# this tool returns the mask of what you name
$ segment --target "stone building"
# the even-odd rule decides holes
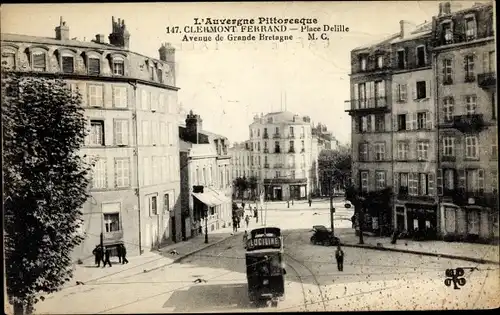
[[[186,117],[184,126],[179,126],[180,150],[179,154],[180,160],[181,191],[182,209],[182,237],[186,239],[200,235],[208,228],[208,233],[231,225],[232,219],[231,162],[228,152],[228,142],[226,137],[202,130],[202,118],[191,111]]]
[[[233,183],[236,178],[250,178],[252,173],[252,157],[250,149],[250,141],[246,141],[241,143],[234,143],[232,147],[230,147],[228,151],[231,157],[231,167],[232,171],[231,182]],[[237,196],[239,193],[233,184],[233,196]],[[244,199],[249,197],[249,191],[244,192]]]
[[[130,36],[124,20],[112,18],[112,31],[108,38],[101,34],[96,35],[94,40],[87,42],[71,39],[69,26],[62,19],[55,30],[55,37],[41,37],[13,34],[1,34],[2,66],[10,71],[30,76],[64,79],[72,91],[81,95],[88,123],[89,134],[80,153],[95,161],[90,190],[91,196],[83,207],[83,222],[82,230],[85,234],[85,241],[75,249],[74,258],[84,259],[92,255],[92,250],[100,241],[101,232],[105,246],[125,243],[131,256],[157,246],[170,240],[179,240],[180,226],[176,227],[174,218],[181,215],[179,202],[180,184],[178,167],[177,112],[177,88],[175,84],[175,49],[168,44],[160,47],[158,60],[129,50]]]
[[[433,20],[432,38],[434,42],[433,59],[436,76],[436,97],[439,128],[438,168],[437,187],[440,200],[440,232],[444,237],[477,240],[498,239],[498,171],[496,69],[495,23],[492,3],[486,4],[476,4],[469,8],[454,11],[450,3],[440,3],[439,13]]]

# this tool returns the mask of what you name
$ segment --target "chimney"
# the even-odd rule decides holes
[[[60,20],[60,25],[55,28],[56,35],[56,39],[59,40],[69,40],[69,27],[67,26],[65,21],[63,21],[63,17],[61,15]]]
[[[97,33],[95,42],[98,43],[105,43],[105,35],[103,34],[98,34]]]
[[[403,38],[410,33],[410,30],[413,24],[413,23],[410,22],[405,20],[401,20],[400,23],[400,37]]]
[[[202,120],[199,115],[194,114],[192,110],[191,109],[185,121],[186,125],[186,132],[187,140],[190,142],[197,144],[199,143],[199,133],[202,129]]]
[[[120,19],[119,17],[117,21],[116,22],[114,17],[112,17],[112,32],[109,36],[109,43],[115,46],[128,49],[129,48],[130,38],[130,34],[126,28],[125,21]]]
[[[440,3],[439,4],[439,12],[438,16],[441,17],[441,16],[451,14],[451,6],[450,2],[442,2]]]
[[[169,43],[163,43],[159,49],[159,59],[162,61],[173,63],[175,63],[175,48]]]

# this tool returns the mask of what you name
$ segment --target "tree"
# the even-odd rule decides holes
[[[49,294],[56,291],[72,277],[70,252],[84,239],[78,233],[82,220],[81,208],[88,196],[87,191],[89,183],[88,174],[90,167],[78,153],[84,142],[86,122],[81,105],[81,97],[72,93],[63,81],[19,76],[3,72],[2,78],[3,170],[4,177],[5,245],[5,257],[7,289],[10,303],[14,305],[14,314],[30,313],[36,301],[45,299],[39,294]]]
[[[251,191],[252,197],[255,201],[256,191],[258,187],[258,181],[256,177],[255,176],[251,176],[248,181],[248,185]]]
[[[345,187],[350,182],[351,172],[351,165],[352,161],[350,149],[348,146],[341,146],[336,150],[322,150],[318,158],[318,171],[322,189],[321,193],[324,195],[330,195],[333,191],[333,185],[337,184]]]
[[[244,177],[239,177],[234,180],[234,185],[239,193],[242,200],[242,202],[244,197],[244,193],[248,188],[249,187],[248,180]]]

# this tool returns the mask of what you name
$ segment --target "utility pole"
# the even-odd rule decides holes
[[[207,245],[208,241],[208,207],[206,212],[205,219],[205,241],[204,241]]]
[[[332,233],[334,236],[334,218],[335,208],[333,206],[333,193],[331,193],[330,196],[330,215],[331,227]]]

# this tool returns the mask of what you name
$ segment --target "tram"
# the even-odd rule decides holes
[[[273,306],[277,306],[278,300],[284,299],[284,276],[286,272],[283,259],[284,258],[283,239],[281,235],[281,229],[276,227],[265,227],[251,230],[246,245],[246,266],[248,286],[248,293],[250,301],[255,303],[270,300]]]

